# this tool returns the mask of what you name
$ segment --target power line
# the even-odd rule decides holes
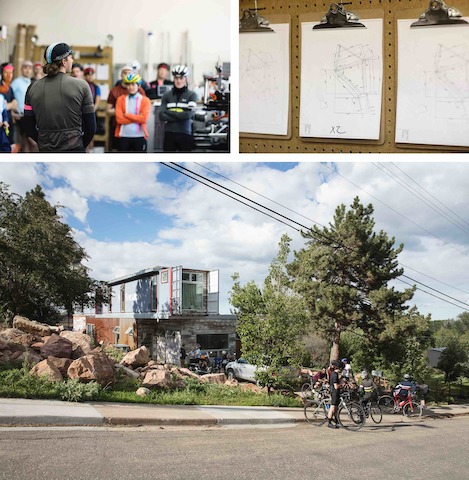
[[[453,303],[434,294],[426,291],[419,287],[417,287],[415,288],[421,291],[442,301],[455,306],[464,310],[469,311],[469,309]],[[399,278],[395,279],[397,280],[408,285],[413,286],[413,285]]]
[[[449,246],[457,251],[463,255],[469,257],[466,253],[460,250],[456,247],[450,243],[442,239],[423,227],[395,209],[362,188],[333,169],[325,164],[325,166],[331,170],[335,174],[339,176],[354,186],[379,202],[395,213],[402,217],[430,235],[440,241],[444,244]]]
[[[451,209],[448,207],[435,196],[430,192],[423,187],[416,181],[405,172],[397,165],[393,163],[392,164],[393,166],[401,172],[414,183],[421,189],[434,199],[453,215],[464,223],[469,227],[469,222],[468,222]]]
[[[400,178],[385,166],[374,163],[372,163],[376,168],[380,170],[384,173],[390,178],[401,186],[421,201],[439,215],[446,220],[451,223],[465,233],[469,235],[469,230],[468,230],[458,222],[448,217],[448,215],[438,206],[434,204],[429,200],[425,196],[418,192],[406,182]]]
[[[244,189],[249,191],[279,206],[293,213],[319,225],[323,227],[320,223],[280,203],[250,188],[245,186],[240,183],[235,181],[224,175],[209,168],[202,164],[195,162],[195,164],[216,175],[226,180],[239,186]],[[469,295],[469,292],[467,292],[428,275],[400,262],[399,263],[400,265],[417,273],[431,279],[448,287],[452,288],[461,292]]]
[[[265,212],[226,193],[198,179],[201,178],[248,201],[275,214],[287,220],[300,226],[306,230],[310,230],[309,228],[275,211],[256,202],[205,177],[177,164],[172,162],[177,168],[174,167],[162,161],[161,164],[198,182],[238,202],[288,226],[301,233],[301,230],[270,214]],[[469,307],[469,305],[457,299],[424,284],[404,274],[401,275],[406,278],[424,286],[465,305]],[[457,306],[459,306],[449,301],[431,294],[420,288],[418,289],[450,304]],[[330,241],[333,240],[322,234],[317,232],[319,236],[323,237],[326,240]],[[339,245],[349,250],[355,250],[351,247],[348,247],[344,245]],[[460,306],[460,308],[466,309],[465,308]],[[189,175],[186,171],[191,173]],[[195,177],[191,175],[197,175]]]

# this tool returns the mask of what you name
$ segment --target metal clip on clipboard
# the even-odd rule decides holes
[[[367,28],[363,24],[359,22],[359,17],[352,12],[348,11],[344,8],[344,5],[349,5],[353,2],[342,3],[332,3],[328,12],[323,18],[319,24],[314,26],[313,29],[335,28],[339,28],[360,27]]]
[[[269,21],[264,17],[259,15],[257,12],[266,8],[261,9],[257,8],[257,0],[255,0],[255,8],[251,9],[243,10],[243,15],[240,20],[239,27],[239,33],[275,32],[269,26]]]
[[[460,11],[452,7],[447,6],[443,0],[431,0],[428,9],[420,16],[418,21],[414,22],[410,27],[419,27],[428,26],[445,25],[468,24],[468,22],[462,19]]]

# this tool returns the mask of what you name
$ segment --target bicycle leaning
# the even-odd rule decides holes
[[[350,400],[350,396],[348,392],[346,392],[340,395],[340,402],[338,407],[337,416],[339,426],[347,430],[356,431],[362,428],[366,420],[366,414],[363,408],[359,403]],[[319,401],[312,400],[305,403],[304,410],[305,420],[312,425],[317,426],[321,426],[328,421],[327,413],[330,407],[330,398],[325,397]]]

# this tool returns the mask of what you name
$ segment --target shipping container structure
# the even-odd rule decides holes
[[[116,279],[108,283],[112,291],[110,304],[97,305],[94,310],[88,309],[74,315],[74,330],[85,330],[92,335],[97,343],[102,342],[132,349],[145,345],[149,348],[153,359],[170,363],[178,363],[180,347],[184,345],[187,353],[194,349],[198,342],[202,349],[211,352],[214,357],[220,355],[222,351],[236,353],[236,315],[219,315],[219,270],[212,271],[183,268],[182,266],[170,267],[158,266]]]

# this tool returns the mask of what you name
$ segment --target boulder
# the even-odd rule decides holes
[[[127,353],[124,357],[120,363],[127,366],[136,367],[144,366],[150,361],[150,357],[148,348],[143,346]]]
[[[52,356],[49,356],[48,359],[61,373],[62,375],[66,377],[67,376],[67,372],[69,367],[72,362],[72,360],[68,358],[60,358]]]
[[[147,372],[141,386],[148,387],[158,387],[167,388],[172,385],[172,377],[170,372],[165,370],[156,369],[152,369]]]
[[[227,386],[233,387],[237,387],[238,385],[238,380],[234,379],[229,380],[228,378],[224,384]]]
[[[23,332],[35,335],[42,336],[47,336],[51,334],[51,330],[49,325],[44,324],[34,321],[29,320],[28,318],[16,315],[13,320],[13,327],[18,329]]]
[[[71,358],[76,359],[81,357],[90,353],[92,349],[91,346],[91,338],[89,335],[79,332],[65,331],[60,332],[60,336],[69,340],[72,342],[72,351]]]
[[[194,372],[189,369],[185,368],[179,368],[179,374],[183,376],[186,376],[199,379],[201,377]]]
[[[27,350],[23,352],[15,352],[10,358],[10,362],[20,366],[24,365],[30,368],[39,363],[43,360],[42,356],[38,353],[33,350]]]
[[[59,358],[71,358],[71,355],[73,348],[72,342],[69,340],[56,334],[52,334],[49,338],[45,343],[43,347],[41,347],[40,352],[43,358],[48,358],[46,357],[53,356]]]
[[[227,378],[225,374],[223,373],[218,373],[214,374],[210,374],[204,375],[200,377],[200,381],[204,383],[208,383],[223,384],[226,382]]]
[[[242,383],[238,384],[238,387],[243,391],[251,391],[258,394],[262,393],[262,388],[258,387],[254,384],[246,382],[247,383]]]
[[[38,351],[44,346],[44,342],[33,342],[30,347],[35,350]]]
[[[116,371],[121,371],[125,374],[131,378],[132,378],[136,379],[140,377],[140,374],[137,372],[129,368],[119,364],[114,364]]]
[[[55,365],[47,359],[45,359],[37,364],[30,370],[30,374],[38,377],[45,376],[47,377],[49,381],[54,382],[62,382],[63,378],[60,372]]]
[[[10,328],[4,330],[0,332],[0,339],[9,344],[13,343],[14,344],[20,345],[23,347],[29,347],[32,342],[33,344],[36,340],[36,337],[34,335],[26,333],[18,329],[14,328]]]
[[[72,379],[76,378],[83,382],[95,381],[103,386],[114,383],[115,375],[114,363],[102,352],[93,352],[73,361],[70,365],[67,371],[68,377]]]
[[[148,396],[151,392],[148,388],[143,387],[139,387],[141,388],[137,389],[136,394],[137,396],[144,397]]]

